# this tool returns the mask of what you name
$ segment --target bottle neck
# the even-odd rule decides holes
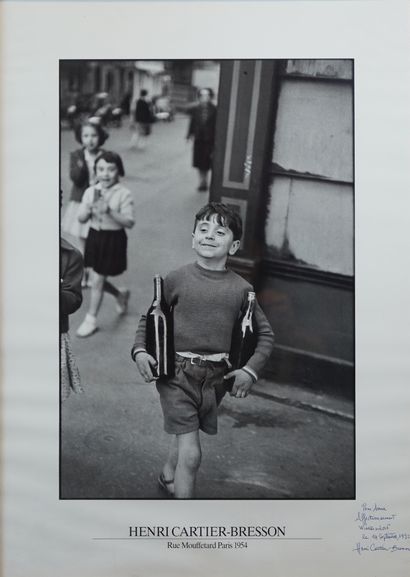
[[[253,292],[249,292],[248,295],[248,302],[246,314],[247,317],[251,316],[254,308],[255,302],[255,293]]]
[[[162,296],[162,280],[160,276],[156,275],[154,278],[154,300],[155,304],[159,304],[161,302]]]
[[[242,321],[242,329],[243,337],[245,334],[248,327],[250,331],[253,331],[252,320],[253,313],[255,302],[255,293],[249,291],[248,296],[248,302],[246,311]]]

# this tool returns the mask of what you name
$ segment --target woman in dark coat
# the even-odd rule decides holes
[[[147,90],[143,89],[140,92],[140,96],[136,103],[134,115],[135,125],[132,127],[133,133],[130,144],[130,148],[145,148],[147,138],[151,133],[151,127],[154,119],[151,102],[148,99],[148,94]]]
[[[198,191],[207,191],[208,187],[207,176],[212,164],[212,158],[214,145],[216,118],[216,107],[211,101],[213,94],[212,89],[201,89],[198,94],[199,104],[192,109],[190,122],[187,137],[188,140],[193,137],[194,141],[193,150],[193,166],[199,171],[199,182]]]

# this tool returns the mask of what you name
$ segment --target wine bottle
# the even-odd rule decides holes
[[[163,294],[163,280],[160,275],[155,275],[154,280],[154,299],[147,313],[146,322],[146,349],[149,354],[154,357],[157,363],[155,371],[157,378],[172,377],[174,373],[173,329],[172,313],[165,300]]]
[[[255,350],[257,337],[254,315],[255,301],[255,292],[249,291],[246,305],[242,310],[235,324],[232,332],[231,347],[229,356],[229,360],[232,366],[231,370],[239,369],[245,365],[253,354]],[[226,381],[227,387],[230,391],[234,382],[234,377]]]

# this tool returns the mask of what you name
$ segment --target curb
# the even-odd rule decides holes
[[[318,412],[350,422],[354,422],[354,402],[341,401],[335,397],[315,395],[298,386],[282,385],[261,379],[255,387],[253,387],[250,394],[262,398],[266,399],[299,409]],[[292,397],[288,394],[279,394],[268,391],[274,389],[284,392],[292,392]],[[303,396],[306,399],[302,400],[299,397]]]

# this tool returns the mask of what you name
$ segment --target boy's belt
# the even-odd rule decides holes
[[[178,353],[177,351],[176,356],[177,359],[182,359],[189,360],[191,364],[204,367],[209,365],[218,366],[230,366],[227,353],[219,353],[208,355],[199,355],[192,353],[186,352]]]

